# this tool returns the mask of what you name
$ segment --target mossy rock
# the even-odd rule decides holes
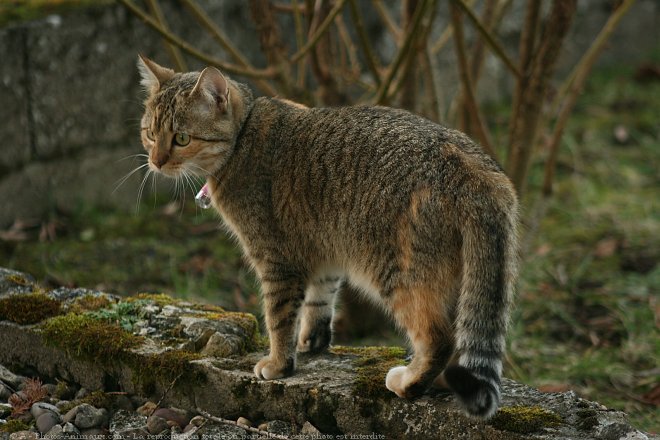
[[[500,430],[524,434],[535,432],[545,428],[553,427],[562,423],[562,417],[551,411],[538,406],[511,406],[509,407],[501,407],[489,422],[490,425]]]
[[[396,395],[385,387],[385,378],[389,369],[399,366],[405,365],[406,349],[399,347],[357,347],[335,346],[330,349],[331,353],[339,355],[351,355],[356,356],[354,363],[356,370],[356,378],[353,384],[353,394],[356,396],[371,399],[390,399]]]
[[[41,292],[34,292],[34,293],[10,295],[0,299],[0,320],[8,320],[22,325],[39,323],[45,319],[60,315],[62,312],[60,302],[53,299]]]
[[[109,307],[113,302],[107,295],[98,295],[88,294],[75,299],[69,306],[67,311],[78,314],[91,311],[95,311]]]
[[[87,314],[80,314],[71,313],[52,318],[42,323],[41,327],[45,341],[50,344],[58,347],[78,357],[97,362],[112,363],[119,359],[126,358],[127,351],[142,344],[143,339],[123,329],[117,325],[99,320]]]

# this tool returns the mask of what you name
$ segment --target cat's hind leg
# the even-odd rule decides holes
[[[409,289],[399,289],[394,292],[391,305],[392,312],[398,324],[405,329],[414,350],[413,361],[405,367],[396,367],[390,370],[386,377],[386,387],[400,397],[407,398],[418,397],[426,391],[445,367],[453,351],[453,345],[450,315],[443,307],[442,294],[433,289],[425,287],[420,287]]]
[[[298,352],[318,353],[326,349],[330,344],[332,337],[332,324],[335,300],[342,283],[342,279],[337,276],[324,276],[314,278],[307,287],[301,313],[297,347]]]

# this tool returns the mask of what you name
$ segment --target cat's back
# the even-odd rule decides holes
[[[263,142],[270,145],[274,160],[305,174],[313,180],[335,181],[339,180],[347,184],[361,182],[367,185],[380,185],[398,183],[403,187],[414,185],[421,180],[443,184],[449,179],[462,179],[464,174],[503,174],[499,165],[474,142],[463,133],[445,127],[405,110],[379,106],[354,106],[330,108],[309,108],[283,100],[268,98],[259,98],[255,106],[253,119],[261,121],[260,130],[263,134]]]

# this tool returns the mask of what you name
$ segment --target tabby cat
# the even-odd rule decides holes
[[[391,369],[385,379],[386,387],[402,398],[415,398],[434,386],[447,385],[458,397],[468,415],[488,419],[498,409],[505,335],[516,270],[517,196],[498,164],[465,135],[405,111],[382,107],[308,108],[281,98],[254,97],[247,86],[231,80],[212,66],[200,72],[177,73],[141,56],[138,63],[147,96],[140,131],[151,169],[176,179],[191,173],[205,177],[213,204],[238,241],[260,280],[271,352],[253,368],[258,378],[269,380],[293,374],[297,352],[320,352],[330,345],[334,301],[344,279],[383,307],[406,332],[415,355],[409,365]]]

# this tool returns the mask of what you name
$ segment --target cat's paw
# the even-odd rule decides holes
[[[421,396],[425,390],[408,367],[401,366],[390,369],[386,377],[386,387],[398,396],[402,398],[410,399]]]
[[[313,326],[302,326],[298,339],[297,347],[297,351],[301,353],[318,353],[324,351],[329,347],[332,337],[331,319],[325,320],[317,320]]]
[[[255,365],[254,370],[255,375],[260,379],[271,380],[289,376],[293,373],[294,367],[294,359],[290,359],[280,364],[274,361],[268,356],[263,358]]]

